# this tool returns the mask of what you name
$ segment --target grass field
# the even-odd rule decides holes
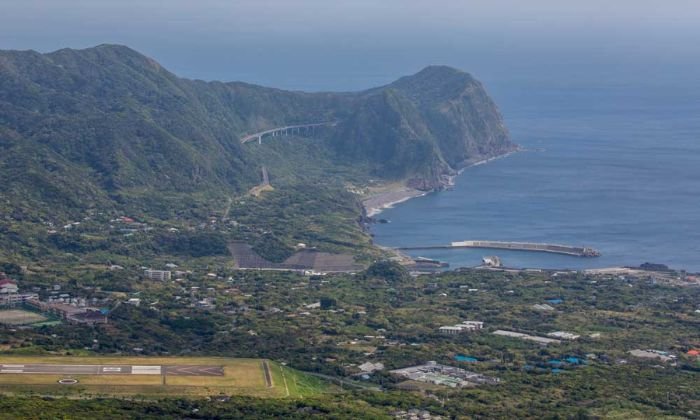
[[[48,319],[37,313],[24,310],[16,309],[10,309],[8,310],[0,310],[0,324],[13,325],[27,325],[42,322]]]
[[[38,393],[56,395],[96,395],[179,396],[242,395],[261,397],[303,397],[331,390],[332,386],[302,373],[270,361],[266,361],[270,371],[271,387],[265,379],[262,359],[244,359],[197,357],[91,357],[35,356],[0,356],[0,364],[64,364],[87,365],[212,365],[224,367],[224,376],[184,376],[162,375],[77,375],[14,373],[0,373],[0,393],[13,394]],[[62,385],[57,382],[65,378],[78,379],[78,385]]]

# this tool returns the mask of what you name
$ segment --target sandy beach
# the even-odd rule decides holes
[[[379,214],[384,210],[392,207],[397,204],[404,202],[413,198],[426,195],[429,192],[422,191],[399,184],[391,184],[378,189],[372,194],[362,201],[368,217],[373,217]],[[523,149],[519,149],[496,156],[494,156],[469,163],[457,172],[460,174],[467,168],[480,165],[485,164],[497,159],[504,158]]]
[[[391,189],[385,191],[379,192],[363,200],[362,202],[368,217],[374,217],[384,210],[392,207],[397,204],[404,202],[412,198],[424,195],[428,193],[404,186]]]

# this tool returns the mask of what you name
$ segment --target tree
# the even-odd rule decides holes
[[[3,262],[1,263],[0,264],[0,272],[3,272],[9,276],[17,276],[21,275],[22,270],[20,266],[16,264],[9,262]]]
[[[400,283],[410,278],[408,271],[404,267],[397,263],[392,261],[388,261],[380,261],[373,264],[365,271],[365,276],[368,278],[381,278],[390,283]]]
[[[320,300],[321,309],[326,310],[335,307],[337,304],[336,300],[332,298],[326,297],[322,297]]]

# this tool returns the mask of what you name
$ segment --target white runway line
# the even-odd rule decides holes
[[[25,366],[26,365],[14,364],[4,364],[3,366],[2,364],[2,368],[24,368]]]
[[[132,366],[132,369],[131,374],[154,375],[160,375],[161,373],[161,366]]]

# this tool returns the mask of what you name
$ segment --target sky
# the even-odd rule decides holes
[[[210,80],[239,80],[291,89],[310,90],[352,90],[375,86],[416,71],[429,64],[448,64],[470,72],[488,84],[529,83],[592,83],[605,84],[636,83],[670,84],[697,83],[700,72],[700,0],[411,0],[191,0],[0,0],[0,49],[30,49],[46,52],[66,47],[83,48],[105,43],[124,44],[150,56],[180,76]]]

